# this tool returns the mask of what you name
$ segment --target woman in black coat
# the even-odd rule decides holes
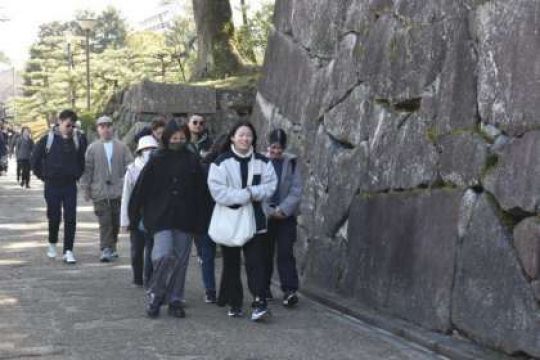
[[[178,317],[185,317],[183,306],[185,281],[193,235],[204,232],[203,216],[205,196],[205,178],[197,157],[186,148],[189,133],[186,127],[181,127],[174,121],[170,121],[164,130],[162,140],[163,148],[153,154],[139,176],[129,203],[130,224],[138,224],[141,217],[145,228],[154,236],[154,246],[152,252],[152,260],[154,271],[147,294],[146,312],[151,318],[159,315],[160,305],[169,303],[169,314]]]

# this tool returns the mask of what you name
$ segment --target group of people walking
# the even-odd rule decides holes
[[[96,125],[99,138],[87,147],[86,139],[72,130],[78,116],[70,109],[59,114],[57,127],[39,140],[32,154],[31,164],[35,174],[45,182],[45,197],[49,222],[49,244],[47,256],[55,258],[61,209],[64,215],[64,241],[63,258],[66,263],[74,263],[73,242],[75,233],[77,181],[87,200],[92,200],[100,231],[100,262],[114,261],[118,257],[117,248],[119,230],[129,231],[134,285],[146,288],[146,312],[149,317],[158,317],[162,305],[167,305],[169,314],[176,317],[184,317],[186,275],[193,242],[196,247],[205,289],[204,301],[229,307],[228,316],[243,317],[243,288],[241,278],[242,253],[250,292],[253,297],[251,319],[257,321],[269,317],[268,301],[274,298],[270,290],[275,253],[283,297],[282,305],[290,307],[297,303],[298,277],[293,249],[296,238],[296,223],[302,191],[302,182],[296,157],[286,153],[287,135],[281,128],[269,133],[267,154],[257,153],[257,135],[254,127],[249,121],[240,121],[214,142],[210,139],[203,115],[193,114],[186,121],[157,119],[146,129],[139,134],[134,159],[127,145],[114,138],[113,122],[107,115],[97,119]],[[223,265],[219,289],[215,280],[216,242],[221,246]]]
[[[8,159],[15,156],[17,165],[16,170],[17,183],[24,188],[30,188],[31,173],[30,160],[34,145],[30,128],[26,127],[23,127],[20,132],[5,128],[4,122],[2,120],[0,131],[0,173],[4,173],[7,172],[8,166]]]

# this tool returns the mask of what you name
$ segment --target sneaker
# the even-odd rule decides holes
[[[283,302],[283,306],[287,307],[291,307],[295,306],[298,302],[299,301],[298,297],[295,292],[289,292],[284,295]]]
[[[117,251],[116,250],[112,250],[111,253],[111,258],[114,259],[118,259],[119,257],[119,255]]]
[[[186,316],[185,311],[183,307],[181,302],[175,302],[170,304],[169,305],[168,310],[168,314],[174,317],[180,318],[184,318]]]
[[[104,248],[101,253],[100,260],[100,262],[108,262],[112,261],[112,250],[109,248]]]
[[[204,299],[205,303],[212,303],[210,304],[216,303],[217,299],[216,298],[216,291],[214,290],[206,290]]]
[[[63,256],[63,259],[65,263],[70,264],[75,264],[76,262],[76,260],[72,251],[68,250],[67,250]]]
[[[243,312],[241,307],[230,307],[229,311],[228,312],[228,316],[231,317],[241,317],[243,316]]]
[[[57,255],[56,244],[49,243],[47,252],[47,256],[52,259],[54,259]]]
[[[151,318],[155,318],[159,316],[161,301],[156,297],[154,293],[147,293],[146,305],[145,306],[146,314]]]
[[[253,309],[251,316],[251,320],[256,322],[265,320],[269,317],[271,316],[270,310],[269,310],[267,306],[261,303],[258,303]]]

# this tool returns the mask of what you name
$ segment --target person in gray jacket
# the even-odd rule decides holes
[[[85,171],[81,180],[81,185],[87,201],[92,200],[94,205],[94,211],[99,221],[100,236],[101,262],[109,262],[117,258],[117,246],[120,223],[120,217],[121,199],[123,187],[123,180],[127,166],[134,160],[127,146],[113,137],[114,131],[111,117],[103,116],[96,121],[99,138],[87,148],[85,162]]]
[[[278,186],[272,197],[264,202],[263,207],[266,214],[269,219],[266,245],[268,246],[266,253],[266,297],[271,298],[270,286],[273,270],[275,251],[277,247],[277,266],[283,298],[282,304],[287,307],[295,306],[298,302],[297,292],[299,283],[294,254],[294,243],[297,237],[297,219],[302,193],[302,179],[296,156],[284,152],[287,144],[287,136],[283,129],[275,129],[269,135],[267,158],[271,160],[278,179]]]
[[[32,153],[34,146],[34,142],[31,136],[31,130],[27,127],[23,127],[20,138],[19,137],[15,146],[17,165],[17,169],[20,169],[21,173],[21,180],[20,184],[22,188],[23,187],[30,188],[30,169],[31,167],[30,162]]]

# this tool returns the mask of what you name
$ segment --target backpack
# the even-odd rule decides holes
[[[46,154],[48,154],[49,153],[53,143],[54,139],[54,129],[52,129],[48,132],[45,150]],[[78,151],[80,146],[80,133],[76,130],[74,130],[74,134],[73,139],[76,151]]]

